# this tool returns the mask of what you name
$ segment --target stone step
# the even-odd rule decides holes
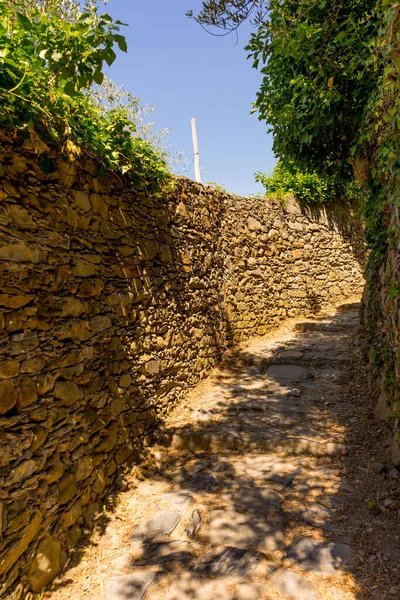
[[[339,456],[347,454],[347,448],[344,444],[332,441],[321,443],[315,440],[304,437],[285,436],[276,431],[268,431],[257,427],[244,430],[239,426],[234,426],[229,423],[211,430],[205,431],[170,430],[162,434],[159,440],[160,445],[177,450],[188,450],[195,454],[207,452],[215,454],[221,454],[229,452],[252,452],[256,454],[267,452],[283,452],[295,455],[330,456]]]

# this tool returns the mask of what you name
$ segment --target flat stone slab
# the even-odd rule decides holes
[[[246,513],[252,513],[258,515],[273,511],[280,507],[284,500],[284,496],[271,488],[253,487],[251,488],[242,488],[229,491],[224,493],[221,497],[221,503],[225,503],[229,506]]]
[[[271,577],[270,581],[276,589],[285,600],[319,600],[314,586],[302,576],[290,570],[284,570]]]
[[[283,531],[283,527],[281,523],[271,524],[264,517],[251,514],[244,514],[235,510],[223,509],[212,510],[209,516],[210,520],[203,536],[210,544],[216,546],[220,545],[233,546],[244,549],[256,549],[263,552],[271,552],[282,548],[284,535]]]
[[[193,544],[185,540],[176,540],[172,541],[158,542],[149,544],[145,549],[143,556],[134,562],[131,566],[134,567],[158,565],[166,564],[172,562],[187,562],[192,558]]]
[[[115,577],[109,580],[107,587],[107,600],[142,600],[145,596],[147,591],[151,585],[155,583],[160,576],[160,573],[149,572],[144,573],[138,573],[130,575]]]
[[[177,579],[172,582],[164,600],[232,600],[232,593],[224,582],[216,581],[211,581],[192,573],[182,573]],[[159,600],[159,596],[151,596],[148,600]]]
[[[166,502],[172,506],[184,507],[194,502],[193,496],[187,493],[179,492],[168,492],[161,495],[161,499]]]
[[[218,480],[212,473],[208,472],[203,472],[190,479],[185,482],[186,486],[192,491],[197,493],[206,492],[210,492],[214,490],[219,485]]]
[[[269,454],[267,455],[249,455],[242,460],[231,463],[235,474],[242,481],[245,476],[248,480],[261,481],[266,481],[279,484],[286,485],[288,481],[293,481],[294,477],[299,473],[299,469],[295,463],[283,461],[281,457]]]
[[[278,382],[296,382],[303,381],[310,378],[310,372],[306,369],[300,366],[296,365],[288,365],[273,365],[267,368],[266,374],[269,378],[274,380]]]
[[[300,539],[287,549],[287,554],[302,570],[332,574],[344,569],[352,561],[354,553],[351,547],[346,544],[329,542],[320,542],[312,538],[306,537]]]
[[[240,548],[227,546],[211,552],[207,554],[199,561],[195,567],[195,571],[203,576],[220,577],[225,577],[229,576],[236,577],[244,577],[255,568],[262,558],[261,554],[256,552],[247,550]]]
[[[331,519],[331,511],[323,505],[317,503],[313,503],[308,507],[304,510],[298,512],[297,515],[301,518],[306,522],[316,527],[324,529],[329,529],[329,522]]]
[[[139,525],[133,532],[131,538],[133,542],[141,541],[145,542],[153,540],[161,539],[170,535],[179,523],[181,517],[179,512],[175,510],[163,510],[158,513],[147,521]]]

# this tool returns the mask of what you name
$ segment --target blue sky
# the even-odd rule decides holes
[[[187,156],[191,165],[187,175],[194,179],[192,161],[191,118],[196,116],[203,182],[215,182],[224,186],[227,190],[243,195],[255,193],[263,189],[254,180],[254,171],[268,171],[276,163],[271,149],[273,137],[267,133],[266,124],[258,121],[257,116],[249,114],[261,79],[260,74],[253,69],[244,49],[250,33],[250,27],[246,25],[239,33],[238,43],[235,36],[213,37],[185,15],[187,9],[199,9],[201,0],[110,0],[105,10],[115,18],[129,24],[122,32],[127,38],[129,54],[118,53],[118,58],[107,73],[118,84],[123,86],[147,104],[156,104],[156,111],[151,117],[157,130],[170,129],[169,142]]]

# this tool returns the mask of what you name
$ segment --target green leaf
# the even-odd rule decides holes
[[[115,38],[116,41],[120,50],[126,53],[128,49],[125,37],[121,35],[116,35]]]
[[[32,30],[32,24],[29,18],[25,15],[21,13],[17,13],[17,19],[18,23],[21,27],[23,30],[30,31]]]
[[[100,85],[103,83],[104,77],[103,73],[99,70],[98,70],[94,72],[93,76],[93,80],[99,85]]]
[[[70,80],[67,81],[64,87],[64,93],[69,96],[72,97],[76,96],[77,92],[74,81],[70,79]]]
[[[115,60],[116,59],[116,55],[114,51],[110,48],[109,48],[103,52],[104,59],[108,66],[111,66]]]

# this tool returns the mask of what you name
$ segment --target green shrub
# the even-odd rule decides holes
[[[115,49],[116,44],[122,51],[127,51],[125,38],[119,33],[122,23],[115,21],[105,13],[100,15],[92,2],[81,9],[76,2],[73,18],[67,19],[61,10],[42,10],[41,2],[34,8],[19,0],[14,2],[0,1],[0,125],[26,131],[34,128],[59,146],[69,158],[74,159],[83,151],[95,156],[105,168],[110,168],[127,175],[130,181],[139,189],[160,193],[163,186],[170,178],[164,157],[152,148],[151,144],[136,135],[136,127],[126,106],[118,104],[107,110],[101,105],[95,103],[88,92],[93,84],[101,85],[104,79],[103,70],[104,63],[111,65],[116,58]]]
[[[255,174],[255,179],[263,185],[268,196],[283,200],[287,195],[292,194],[299,202],[306,203],[329,203],[339,197],[345,197],[351,199],[359,198],[361,189],[354,183],[348,184],[339,183],[339,180],[333,176],[322,176],[314,171],[302,171],[294,166],[293,164],[288,167],[281,161],[278,162],[270,176],[259,172]]]

